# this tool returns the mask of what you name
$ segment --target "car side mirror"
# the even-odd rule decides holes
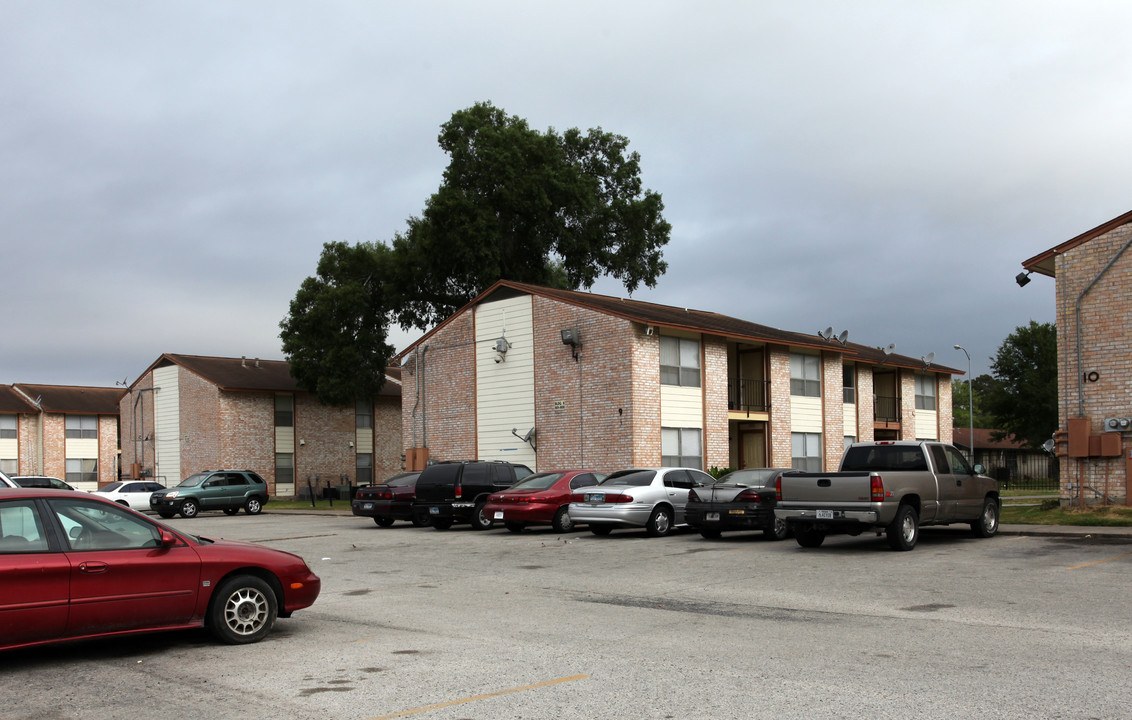
[[[981,464],[975,464],[973,467],[974,473],[981,475],[986,473],[986,468]]]
[[[160,546],[164,548],[169,548],[177,545],[178,541],[177,537],[172,533],[165,529],[161,530]]]

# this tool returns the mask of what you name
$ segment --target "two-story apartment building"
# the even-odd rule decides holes
[[[606,471],[632,466],[681,465],[703,468],[790,466],[807,469],[836,468],[846,441],[882,439],[951,439],[951,375],[960,372],[882,350],[819,335],[788,332],[723,315],[593,294],[500,281],[394,358],[403,368],[402,434],[409,466],[421,467],[427,460],[500,459],[521,462],[537,470],[585,466]]]
[[[1019,285],[1026,285],[1032,272],[1056,278],[1056,318],[1058,349],[1059,430],[1056,435],[1055,450],[1060,458],[1062,502],[1128,502],[1128,489],[1132,471],[1132,211],[1068,240],[1021,263],[1026,271],[1018,276]]]
[[[327,407],[296,385],[286,361],[163,354],[132,384],[121,400],[123,470],[131,477],[152,477],[170,486],[201,470],[248,469],[257,472],[267,481],[272,495],[297,496],[305,490],[371,483],[401,471],[400,386],[396,371],[390,371],[380,395],[346,408]]]
[[[21,384],[0,386],[0,470],[10,475],[44,475],[61,478],[81,490],[91,490],[118,479],[119,414],[119,400],[125,391],[121,388]]]

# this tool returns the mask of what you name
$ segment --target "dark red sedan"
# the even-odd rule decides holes
[[[513,532],[521,532],[527,525],[550,524],[556,532],[569,532],[575,528],[568,511],[572,490],[597,484],[607,476],[587,470],[570,470],[532,474],[507,490],[490,495],[482,513],[485,517],[496,522],[502,522],[507,529]]]
[[[2,489],[0,499],[0,649],[148,631],[208,627],[220,641],[235,644],[256,642],[269,633],[278,617],[289,617],[293,612],[314,604],[322,583],[300,556],[250,543],[202,538],[178,532],[144,515],[94,495],[48,489]]]
[[[377,526],[386,527],[391,526],[397,520],[411,521],[415,527],[425,526],[430,523],[427,515],[414,514],[412,506],[416,496],[416,482],[421,473],[417,471],[398,474],[379,484],[359,487],[351,503],[351,509],[354,516],[372,517]]]

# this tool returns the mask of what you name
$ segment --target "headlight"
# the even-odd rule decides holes
[[[178,491],[170,491],[172,492],[169,492],[164,496],[168,499],[172,499],[178,496]]]

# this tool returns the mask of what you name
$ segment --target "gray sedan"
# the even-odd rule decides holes
[[[573,491],[569,514],[574,523],[587,523],[591,532],[597,535],[607,535],[616,527],[643,527],[651,537],[668,535],[674,527],[684,524],[685,507],[690,489],[713,483],[710,475],[698,469],[661,467],[632,469],[615,472],[598,485]]]

